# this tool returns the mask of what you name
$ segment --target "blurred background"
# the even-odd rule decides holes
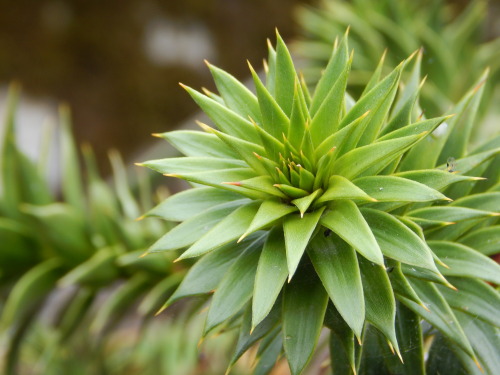
[[[23,108],[27,110],[19,114],[18,121],[34,125],[39,123],[39,128],[20,128],[25,150],[33,154],[41,126],[50,114],[54,113],[59,102],[67,102],[72,109],[77,141],[91,143],[99,160],[105,159],[108,148],[116,148],[126,157],[152,142],[151,133],[168,131],[196,110],[196,105],[178,85],[180,81],[198,88],[204,86],[213,90],[213,84],[203,60],[206,59],[242,79],[248,76],[247,58],[257,67],[266,53],[266,38],[273,38],[275,26],[287,40],[296,32],[296,24],[292,19],[292,10],[299,0],[183,0],[112,0],[108,1],[86,0],[48,0],[40,1],[20,0],[3,2],[0,13],[0,85],[2,94],[0,102],[4,103],[6,87],[13,80],[19,81],[23,88]]]

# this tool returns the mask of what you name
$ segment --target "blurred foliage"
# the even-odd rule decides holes
[[[150,208],[156,199],[151,193],[148,176],[144,173],[136,178],[139,190],[137,194],[132,193],[124,166],[118,152],[109,152],[113,174],[113,187],[100,177],[91,148],[83,147],[84,169],[80,164],[78,152],[72,136],[69,109],[64,106],[60,109],[59,142],[52,140],[50,131],[45,132],[44,146],[36,162],[31,161],[19,150],[15,137],[15,115],[19,91],[14,85],[10,93],[0,158],[1,167],[0,230],[0,334],[5,343],[5,374],[15,374],[19,351],[32,324],[38,320],[44,306],[49,308],[57,334],[57,344],[62,347],[83,324],[82,329],[102,338],[134,307],[142,319],[152,316],[161,306],[174,287],[178,284],[183,269],[172,265],[173,255],[162,255],[149,259],[139,257],[158,235],[169,227],[155,220],[137,221],[139,213]],[[57,157],[62,175],[59,198],[50,189],[45,174],[50,150],[59,150]],[[54,303],[54,298],[61,295],[66,297]],[[158,192],[160,199],[167,194]]]
[[[436,0],[415,1],[409,0],[384,0],[380,1],[358,0],[320,0],[314,6],[298,8],[297,17],[301,27],[302,36],[294,46],[297,53],[305,58],[307,69],[306,75],[313,81],[319,76],[321,67],[327,62],[334,39],[342,35],[346,27],[350,26],[350,40],[356,55],[354,61],[350,83],[352,91],[358,94],[378,64],[381,56],[387,49],[386,61],[393,66],[419,48],[423,48],[422,72],[429,77],[422,89],[421,104],[423,109],[428,116],[436,115],[449,109],[474,82],[487,66],[491,69],[489,82],[485,90],[485,107],[490,101],[491,92],[500,79],[500,38],[494,39],[494,24],[488,26],[486,18],[495,8],[482,0],[463,2]],[[499,17],[493,13],[489,15],[493,21]]]
[[[125,323],[107,335],[106,341],[97,342],[82,326],[64,346],[58,345],[58,332],[46,324],[38,323],[31,329],[20,356],[19,375],[85,375],[89,374],[108,375],[148,375],[165,374],[188,375],[219,375],[223,373],[234,341],[234,335],[225,335],[214,338],[198,347],[198,336],[203,324],[202,315],[193,317],[187,321],[185,316],[164,319],[158,318],[146,324],[134,324],[138,316],[129,316]],[[235,368],[233,375],[247,374],[245,360],[241,365]]]

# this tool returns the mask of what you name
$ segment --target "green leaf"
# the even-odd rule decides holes
[[[250,121],[249,121],[212,99],[187,86],[183,86],[190,95],[205,113],[209,116],[219,129],[228,134],[255,143],[259,143],[259,137]]]
[[[190,157],[213,157],[226,159],[235,158],[237,157],[237,153],[223,142],[214,134],[210,134],[199,131],[185,130],[179,130],[156,134],[155,136],[165,139],[184,155]]]
[[[288,275],[286,252],[284,241],[283,232],[280,228],[273,228],[270,232],[263,248],[259,261],[256,274],[255,281],[252,304],[252,320],[251,327],[254,328],[269,314],[279,294]]]
[[[64,198],[71,206],[76,207],[80,210],[84,210],[85,205],[83,188],[82,181],[81,169],[78,157],[77,149],[71,129],[71,114],[68,106],[61,106],[59,109],[59,114],[61,134],[61,168],[63,177],[61,182],[62,186],[62,191]]]
[[[434,169],[427,169],[425,170],[409,171],[405,172],[401,172],[394,174],[394,176],[403,178],[415,181],[425,185],[433,189],[441,191],[446,187],[457,182],[474,180],[478,180],[481,178],[465,176],[440,170]]]
[[[474,358],[474,353],[470,344],[463,330],[445,299],[439,292],[436,286],[430,283],[411,278],[410,282],[412,286],[427,306],[429,311],[412,301],[407,300],[403,297],[399,298],[406,306],[426,320],[438,329],[454,343],[466,352],[470,357]]]
[[[260,122],[260,113],[258,101],[254,94],[249,90],[239,81],[234,77],[223,70],[214,66],[214,65],[207,63],[208,66],[213,77],[218,90],[228,108],[239,114],[243,118],[251,117]]]
[[[200,256],[230,242],[238,239],[243,234],[250,224],[258,210],[260,202],[252,202],[238,208],[219,222],[211,229],[201,237],[182,254],[177,260]]]
[[[315,211],[306,214],[302,217],[299,215],[288,215],[285,219],[283,225],[288,269],[290,281],[298,266],[304,252],[325,208],[324,206]]]
[[[299,210],[302,217],[306,211],[307,211],[318,195],[320,195],[322,191],[320,188],[312,193],[305,197],[293,200],[291,203],[293,203]]]
[[[276,56],[276,65],[275,88],[275,94],[276,100],[287,116],[290,116],[292,108],[294,87],[297,75],[294,66],[293,62],[287,47],[277,31]],[[285,132],[286,135],[289,132]]]
[[[330,209],[321,219],[320,223],[334,232],[353,247],[358,252],[370,261],[380,265],[384,265],[382,252],[369,225],[361,213],[358,207],[349,199],[344,201],[336,201],[331,205]]]
[[[318,82],[313,95],[310,111],[312,116],[315,116],[321,105],[325,100],[338,78],[341,74],[349,60],[348,40],[346,32],[338,47],[334,49],[326,67]]]
[[[465,245],[473,248],[486,256],[490,256],[500,252],[500,225],[496,225],[477,229],[469,233],[464,237],[458,240],[459,242]]]
[[[426,241],[436,255],[442,259],[449,268],[440,267],[440,271],[446,276],[459,276],[483,279],[496,284],[500,284],[500,265],[486,256],[464,245],[453,242],[443,241]]]
[[[320,231],[311,242],[308,248],[308,254],[319,277],[330,298],[334,304],[337,310],[347,324],[354,332],[360,340],[365,318],[365,303],[362,284],[358,262],[354,249],[337,236],[332,233],[328,238]]]
[[[393,160],[404,153],[407,149],[424,137],[426,133],[418,135],[383,141],[371,144],[354,149],[342,156],[334,162],[332,169],[336,174],[341,175],[349,179],[355,178],[368,169],[375,166],[382,168],[388,164]]]
[[[281,190],[283,193],[292,198],[297,199],[302,198],[309,195],[309,192],[299,188],[285,184],[275,184],[274,186]]]
[[[404,63],[401,63],[398,67],[367,93],[360,98],[343,119],[340,126],[342,128],[369,110],[370,123],[367,127],[360,140],[361,145],[370,144],[373,140],[377,138],[385,118],[387,115],[394,99],[397,89]]]
[[[181,175],[187,173],[203,172],[208,170],[212,171],[236,169],[247,167],[247,164],[241,160],[233,159],[223,159],[215,157],[181,157],[179,158],[170,158],[147,161],[143,165],[156,171],[163,174],[177,174]]]
[[[368,116],[369,112],[366,113],[354,120],[353,122],[332,134],[322,141],[316,148],[313,155],[318,159],[329,152],[333,148],[335,148],[335,153],[340,156],[353,149],[356,147],[357,143],[368,123]]]
[[[290,120],[290,124],[289,131],[287,137],[291,145],[297,149],[301,147],[306,130],[306,118],[307,114],[303,113],[300,94],[299,93],[300,87],[297,81],[294,88],[294,98]]]
[[[144,292],[150,288],[150,278],[146,275],[142,273],[137,273],[130,278],[117,289],[112,292],[100,306],[90,326],[90,331],[95,334],[97,333],[104,334],[103,330],[106,328],[111,328],[120,322],[120,321],[128,310]]]
[[[202,187],[185,190],[169,197],[145,214],[144,216],[156,216],[171,221],[185,221],[210,208],[224,203],[237,200],[243,198],[240,194],[210,187]]]
[[[445,116],[441,117],[433,118],[432,119],[420,121],[403,127],[385,135],[376,140],[377,142],[391,139],[395,139],[420,134],[424,132],[431,133],[443,122],[447,120],[451,116]]]
[[[451,126],[448,130],[449,134],[443,147],[439,158],[439,162],[444,162],[451,156],[458,158],[466,155],[473,127],[477,121],[477,114],[488,73],[488,70],[480,77],[473,90],[473,95],[466,103],[464,107],[455,120],[450,120]]]
[[[318,198],[317,203],[321,203],[341,199],[358,199],[368,201],[374,201],[374,199],[350,181],[344,177],[335,175],[330,178],[328,184],[328,189]]]
[[[287,198],[287,196],[281,192],[278,188],[274,186],[274,182],[272,178],[266,175],[262,176],[254,177],[253,178],[240,181],[236,182],[229,182],[225,183],[236,186],[240,186],[244,188],[257,191],[261,193],[280,198]]]
[[[329,303],[325,317],[325,325],[331,330],[329,344],[332,371],[334,375],[346,374],[356,374],[354,333],[334,307]]]
[[[474,318],[478,318],[483,320],[494,326],[500,327],[500,317],[498,313],[500,310],[500,295],[495,289],[486,283],[480,280],[470,278],[450,277],[449,280],[458,290],[454,290],[438,285],[438,289],[452,308],[468,314]]]
[[[365,208],[364,207],[361,211],[376,239],[384,255],[388,257],[407,264],[423,267],[437,274],[439,274],[434,262],[430,249],[421,238],[402,223],[391,215],[381,211]]]
[[[51,258],[35,266],[22,275],[10,292],[8,297],[2,309],[2,313],[0,321],[0,331],[4,332],[7,329],[15,325],[17,320],[27,315],[34,306],[39,302],[44,299],[49,292],[54,289],[56,282],[60,275],[61,271],[61,263],[59,259],[55,258]]]
[[[71,264],[77,264],[87,258],[93,252],[93,247],[90,241],[87,231],[88,229],[81,212],[77,211],[77,209],[65,203],[53,203],[45,205],[40,205],[22,204],[21,211],[31,217],[38,226],[38,230],[50,241],[52,249],[59,256]]]
[[[311,136],[314,145],[318,145],[331,134],[335,132],[339,128],[344,101],[344,97],[347,81],[352,61],[352,57],[347,63],[330,90],[312,119],[310,128]]]
[[[262,243],[262,238],[259,238],[249,245],[231,266],[224,276],[214,294],[208,313],[204,330],[204,336],[217,326],[233,316],[240,311],[249,300],[251,298],[258,261],[261,253]]]
[[[404,306],[403,304],[397,302],[396,319],[396,333],[402,356],[402,361],[396,360],[397,366],[396,368],[402,373],[406,375],[425,375],[424,350],[424,346],[420,321],[420,316]]]
[[[256,364],[252,375],[266,375],[270,373],[274,367],[282,351],[283,339],[282,335],[278,333],[273,336],[267,336],[260,344],[256,359]]]
[[[172,229],[159,239],[149,248],[148,252],[170,251],[183,248],[192,244],[200,238],[218,223],[238,208],[248,203],[247,198],[216,205],[184,221]]]
[[[117,248],[104,247],[95,252],[90,258],[81,263],[61,278],[59,282],[61,286],[79,285],[87,285],[93,287],[106,285],[116,279],[119,275],[116,260],[118,253]]]
[[[109,158],[111,163],[116,194],[121,207],[124,213],[125,218],[132,220],[138,219],[140,211],[139,205],[131,191],[129,184],[125,165],[121,156],[116,150],[109,150]]]
[[[265,200],[260,206],[251,223],[248,228],[242,236],[240,240],[245,237],[249,234],[261,229],[265,228],[273,223],[279,219],[297,210],[296,208],[290,205],[282,203],[278,201],[274,200]]]
[[[353,181],[354,184],[361,189],[371,197],[382,202],[396,202],[400,201],[415,202],[422,202],[438,200],[450,200],[437,190],[430,188],[423,184],[404,178],[393,176],[368,176],[366,177],[362,177]]]
[[[326,310],[328,300],[328,296],[320,281],[313,277],[302,275],[299,277],[294,278],[292,282],[286,286],[283,301],[283,332],[285,353],[289,364],[292,375],[298,375],[302,372],[312,356],[320,335]]]
[[[462,207],[446,206],[437,206],[433,207],[428,207],[414,210],[407,213],[407,216],[418,219],[419,218],[429,220],[445,222],[456,222],[480,218],[485,218],[498,215],[496,213]]]
[[[396,336],[395,325],[396,308],[394,294],[385,267],[373,263],[363,258],[358,256],[358,260],[361,275],[365,302],[366,320],[368,321],[381,331],[394,348],[397,354],[401,356]]]
[[[138,313],[143,317],[148,317],[154,314],[158,314],[166,307],[165,300],[172,295],[172,292],[178,287],[181,280],[183,280],[184,272],[174,272],[157,283],[147,292],[137,308]]]
[[[394,261],[390,259],[387,259],[388,268],[387,269],[393,290],[396,295],[401,296],[418,304],[426,308],[420,298],[413,289],[409,283],[406,277],[402,271],[402,267],[401,263]]]
[[[290,121],[282,108],[272,95],[264,85],[251,65],[249,65],[252,75],[259,103],[261,114],[262,122],[260,125],[265,131],[277,139],[281,139],[282,134],[288,134],[288,130],[290,125]],[[291,93],[288,95],[293,95],[293,86]]]
[[[175,302],[183,298],[191,296],[196,296],[210,293],[216,289],[226,272],[238,257],[256,238],[250,238],[238,244],[229,244],[224,246],[218,250],[205,255],[198,260],[189,270],[179,286],[162,308],[162,310],[166,308]]]

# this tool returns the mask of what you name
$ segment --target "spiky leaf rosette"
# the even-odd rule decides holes
[[[379,1],[355,0],[320,0],[313,6],[301,6],[296,14],[303,35],[294,45],[296,52],[305,58],[309,77],[314,81],[329,58],[332,44],[336,38],[341,36],[347,26],[351,27],[350,43],[354,49],[358,53],[349,82],[353,88],[362,89],[371,75],[371,71],[376,67],[380,54],[387,49],[386,61],[390,64],[395,64],[418,48],[424,47],[424,57],[422,67],[424,74],[429,76],[429,81],[422,90],[422,102],[428,113],[441,113],[453,103],[459,100],[462,94],[473,84],[473,80],[488,66],[492,69],[493,82],[497,82],[500,72],[498,61],[500,56],[500,38],[492,39],[485,31],[485,21],[488,11],[487,1],[477,0],[470,1],[465,9],[460,10],[460,4],[451,2],[447,6],[443,0],[433,0],[416,2],[411,0],[383,0]],[[493,87],[492,83],[485,94],[489,98]],[[485,99],[485,104],[491,101]]]
[[[269,47],[269,58],[265,66],[265,83],[251,67],[256,95],[227,73],[209,64],[220,95],[209,92],[205,95],[183,86],[217,126],[200,125],[205,132],[175,131],[161,135],[186,156],[145,162],[145,165],[164,174],[191,182],[192,189],[176,194],[148,213],[180,223],[152,246],[149,252],[184,250],[178,260],[201,256],[166,306],[184,297],[214,292],[203,335],[239,324],[241,332],[231,365],[252,345],[262,339],[256,374],[275,361],[283,347],[293,375],[301,373],[313,354],[324,322],[332,331],[333,356],[339,364],[342,349],[348,369],[357,370],[367,356],[369,345],[359,347],[356,343],[379,338],[403,359],[423,369],[424,355],[418,356],[409,347],[423,340],[418,317],[422,316],[458,348],[463,357],[477,362],[477,356],[453,309],[466,311],[447,276],[473,278],[479,289],[471,293],[479,297],[481,287],[492,297],[484,303],[491,307],[498,303],[498,294],[480,279],[498,283],[498,266],[480,253],[455,241],[467,225],[484,225],[498,216],[498,207],[491,206],[491,200],[458,200],[451,205],[443,190],[472,186],[479,178],[466,176],[500,152],[495,146],[467,157],[467,142],[482,88],[481,83],[455,107],[456,116],[424,119],[418,106],[420,54],[414,54],[383,78],[378,69],[357,102],[345,92],[351,61],[346,35],[336,47],[312,95],[295,69],[287,48],[278,34],[276,49]],[[468,260],[488,268],[488,272],[463,271]],[[403,89],[398,92],[402,71],[407,67],[410,76]],[[456,161],[440,167],[442,154],[456,155]],[[486,314],[483,324],[496,325],[496,317]],[[457,131],[463,136],[458,143],[453,142]],[[449,228],[460,228],[458,232],[448,233]],[[397,309],[396,299],[405,306]]]

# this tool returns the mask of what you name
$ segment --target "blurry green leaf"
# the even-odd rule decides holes
[[[118,324],[125,314],[129,307],[133,305],[136,301],[150,286],[150,280],[147,274],[138,273],[128,280],[112,293],[100,307],[97,312],[95,317],[90,327],[90,330],[97,333],[102,333],[105,328],[110,328]]]
[[[93,247],[89,242],[86,225],[84,219],[85,219],[76,208],[64,203],[54,203],[47,205],[39,206],[24,204],[22,207],[22,211],[36,219],[40,227],[43,228],[42,234],[52,243],[53,250],[70,263],[77,263],[88,257],[93,251]]]
[[[61,162],[62,178],[61,182],[63,195],[66,202],[81,211],[84,210],[85,204],[83,187],[82,183],[81,166],[78,158],[77,147],[74,140],[72,132],[71,115],[69,107],[65,105],[59,107],[61,154],[60,160]]]
[[[105,285],[111,282],[117,278],[119,274],[119,271],[116,263],[116,259],[120,249],[107,247],[99,250],[91,257],[87,260],[79,264],[75,267],[60,280],[60,284],[64,286],[75,284],[81,284],[95,287]]]
[[[36,265],[21,276],[10,293],[8,298],[3,307],[0,322],[0,331],[4,331],[16,324],[17,320],[22,318],[30,314],[30,310],[34,308],[55,286],[56,282],[60,275],[61,271],[61,263],[59,259],[52,258]]]

